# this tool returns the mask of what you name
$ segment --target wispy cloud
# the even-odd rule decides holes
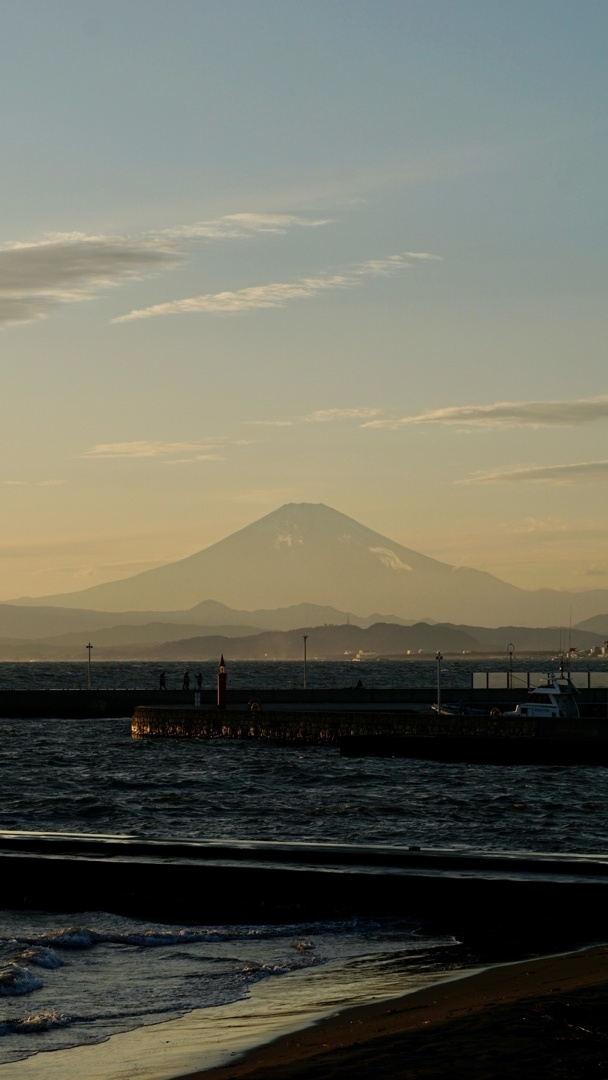
[[[332,422],[345,419],[359,419],[372,416],[377,414],[379,410],[371,407],[361,407],[345,408],[336,407],[318,410],[307,416],[303,417],[304,422],[317,423],[323,423]]]
[[[164,564],[160,560],[139,560],[125,562],[109,563],[93,566],[67,566],[57,567],[55,572],[72,576],[76,579],[95,579],[101,576],[103,580],[112,579],[117,575],[121,576],[134,575],[148,569],[152,569]],[[48,574],[48,567],[41,571],[37,571],[38,575]]]
[[[52,479],[35,481],[15,480],[8,479],[0,481],[3,485],[10,486],[26,486],[49,487],[62,486],[67,482],[63,479]]]
[[[79,232],[49,234],[36,242],[11,242],[0,246],[0,326],[26,322],[46,317],[61,305],[93,299],[102,290],[175,266],[187,257],[187,242],[240,239],[265,234],[282,234],[295,227],[317,227],[327,221],[295,215],[242,213],[207,221],[149,232],[136,236],[117,236],[89,235]]]
[[[328,423],[346,420],[361,420],[378,414],[379,409],[365,406],[366,407],[335,407],[317,410],[310,414],[298,417],[268,420],[254,420],[249,422],[255,425],[281,427],[294,426],[298,424],[317,423]]]
[[[249,310],[282,307],[293,300],[308,299],[328,290],[357,288],[364,279],[390,276],[421,261],[440,260],[440,256],[420,252],[398,254],[354,264],[341,274],[324,274],[314,277],[302,278],[292,282],[278,282],[252,286],[237,290],[197,296],[168,302],[134,310],[112,321],[118,323],[164,315],[201,313],[212,314],[239,314]]]
[[[523,426],[540,427],[577,425],[608,417],[608,395],[601,395],[596,397],[562,401],[505,402],[488,405],[469,405],[443,408],[415,415],[389,419],[376,419],[368,422],[363,426],[393,428],[417,424],[439,424],[463,427],[489,428]]]
[[[198,453],[191,456],[177,458],[167,459],[164,464],[171,465],[177,465],[205,461],[213,461],[224,460],[224,455],[215,453]]]
[[[328,224],[330,219],[310,218],[300,215],[284,214],[238,213],[211,220],[164,229],[159,235],[180,240],[194,240],[207,239],[211,240],[240,239],[262,234],[284,234],[294,227],[314,228]]]
[[[185,462],[220,459],[222,455],[212,451],[220,448],[218,440],[198,442],[167,442],[138,440],[138,441],[98,444],[86,451],[81,456],[86,458],[107,459],[129,458],[134,459],[167,459],[167,463],[177,464]],[[243,439],[234,442],[244,443]]]
[[[28,321],[46,316],[59,305],[91,299],[100,290],[177,263],[180,258],[178,251],[159,238],[111,238],[69,233],[53,235],[38,243],[9,245],[0,248],[0,325]]]
[[[308,298],[326,289],[345,288],[350,284],[345,276],[335,275],[330,278],[309,278],[293,283],[274,283],[195,297],[154,305],[147,308],[134,310],[127,314],[116,318],[112,322],[118,323],[164,315],[200,313],[227,314],[237,314],[247,310],[280,307],[295,299]]]
[[[482,483],[523,482],[531,481],[560,484],[571,483],[595,483],[608,481],[608,460],[601,461],[552,466],[534,466],[516,467],[512,469],[482,473],[458,482],[467,484]]]
[[[293,426],[297,423],[303,421],[292,419],[273,419],[271,420],[255,420],[249,421],[249,423],[260,426],[277,427],[289,427]]]

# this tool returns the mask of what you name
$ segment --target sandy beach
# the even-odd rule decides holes
[[[444,982],[390,1001],[349,1010],[249,1053],[243,1060],[223,1067],[191,1074],[186,1080],[343,1080],[373,1076],[377,1080],[417,1077],[477,1077],[548,1076],[581,1080],[586,1077],[608,1077],[608,947],[602,946],[587,950],[490,968],[469,976]]]

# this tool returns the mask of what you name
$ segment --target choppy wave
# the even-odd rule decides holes
[[[21,949],[17,954],[20,961],[32,966],[53,970],[62,966],[64,962],[52,948],[41,945],[35,944]]]
[[[604,852],[608,827],[608,770],[594,767],[490,766],[387,759],[346,759],[331,747],[289,747],[244,740],[131,740],[129,720],[38,720],[0,721],[2,802],[0,829],[127,834],[142,838],[325,842],[503,850]]]
[[[65,1028],[72,1022],[72,1018],[55,1012],[51,1011],[38,1013],[0,1022],[0,1037],[8,1035],[33,1035],[59,1028]]]
[[[42,981],[31,972],[28,967],[22,966],[17,963],[11,963],[0,968],[0,997],[9,997],[26,995],[42,987]]]
[[[268,941],[285,938],[302,930],[302,925],[281,924],[255,927],[226,926],[221,928],[213,927],[206,929],[177,928],[173,929],[144,929],[119,933],[90,929],[84,926],[68,926],[52,930],[48,934],[22,937],[17,944],[26,946],[19,954],[30,963],[49,968],[60,967],[63,962],[54,949],[90,949],[102,945],[129,945],[141,948],[162,948],[172,945],[227,943],[240,943]],[[294,943],[294,947],[299,953],[315,949],[314,942],[302,940]],[[341,925],[330,921],[324,924],[328,927]]]

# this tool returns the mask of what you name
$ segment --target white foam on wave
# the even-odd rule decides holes
[[[117,935],[106,935],[102,937],[104,941],[114,944],[128,944],[143,947],[161,947],[177,944],[190,944],[223,942],[231,939],[225,933],[209,930],[199,931],[185,930],[175,931],[161,931],[153,930],[137,933],[128,933]]]
[[[32,943],[44,945],[49,942],[52,946],[68,949],[84,949],[93,947],[99,941],[99,935],[83,927],[71,926],[70,927],[59,929],[45,936],[32,939]]]
[[[53,1011],[43,1012],[27,1016],[14,1023],[14,1032],[34,1033],[51,1030],[55,1028],[68,1026],[71,1022],[70,1016]]]
[[[21,962],[43,968],[53,970],[62,966],[64,962],[53,949],[43,946],[27,946],[17,953],[17,957]]]
[[[199,944],[235,942],[251,939],[271,938],[279,935],[280,931],[274,927],[262,930],[258,927],[232,927],[219,929],[185,929],[166,930],[156,928],[148,930],[116,932],[92,930],[82,926],[69,926],[41,935],[30,936],[19,938],[22,943],[40,948],[39,958],[29,957],[30,962],[37,963],[41,966],[60,966],[62,962],[57,956],[55,964],[50,958],[54,953],[54,949],[86,949],[105,944],[128,945],[144,948],[159,948],[179,944]],[[48,963],[45,962],[44,949],[48,955]]]
[[[19,996],[24,995],[41,988],[42,982],[27,968],[14,963],[10,963],[0,968],[0,996]]]

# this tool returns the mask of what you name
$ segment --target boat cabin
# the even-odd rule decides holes
[[[517,705],[513,711],[503,712],[503,717],[562,718],[578,718],[580,714],[576,698],[578,694],[578,690],[567,676],[562,674],[558,676],[548,673],[547,679],[531,690],[527,701]]]

